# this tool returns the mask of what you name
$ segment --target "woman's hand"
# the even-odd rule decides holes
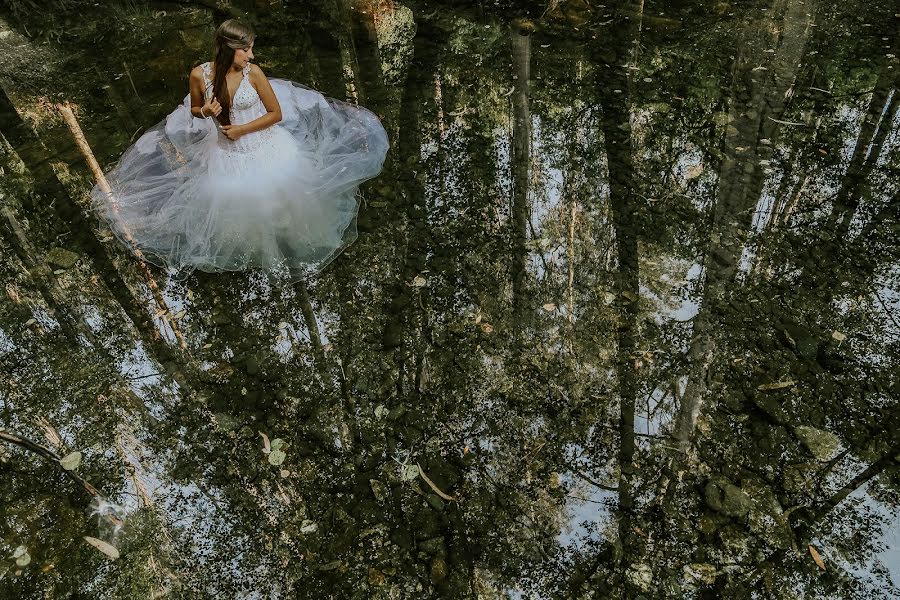
[[[225,136],[229,139],[233,141],[237,141],[244,133],[243,129],[239,126],[233,125],[225,125],[220,127],[220,129]]]
[[[222,109],[221,105],[215,97],[208,100],[201,108],[201,114],[205,117],[217,117],[221,113]]]

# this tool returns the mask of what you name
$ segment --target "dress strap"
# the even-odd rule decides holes
[[[205,94],[207,98],[211,97],[213,90],[213,83],[211,73],[211,62],[206,62],[201,65],[204,74]]]
[[[248,77],[251,70],[251,63],[248,63],[242,70],[243,76],[244,78]]]

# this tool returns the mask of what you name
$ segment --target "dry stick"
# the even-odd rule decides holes
[[[70,106],[66,103],[57,105],[57,109],[60,111],[72,133],[77,145],[100,188],[108,197],[114,214],[118,212],[118,202],[113,195],[112,190],[83,133]],[[182,349],[187,349],[186,342],[170,313],[169,309],[155,280],[146,263],[142,252],[137,245],[126,225],[121,223],[124,237],[131,246],[133,252],[138,259],[140,268],[159,310],[161,317],[171,329]]]

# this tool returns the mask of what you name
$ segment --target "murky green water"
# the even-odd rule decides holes
[[[0,430],[0,595],[5,598],[886,598],[900,596],[900,417],[898,369],[900,303],[896,6],[886,0],[598,3],[575,0],[522,4],[305,1],[167,3],[16,2],[1,7],[0,226]],[[212,30],[228,11],[248,14],[260,33],[254,50],[264,71],[367,105],[382,117],[393,142],[384,173],[364,188],[359,240],[314,281],[282,289],[253,273],[195,276],[180,284],[153,267],[154,294],[140,265],[84,210],[91,173],[55,103],[69,102],[101,166],[108,167],[141,131],[162,119],[186,95],[189,66],[209,58]]]

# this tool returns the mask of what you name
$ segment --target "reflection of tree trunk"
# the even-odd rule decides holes
[[[67,222],[73,241],[80,246],[91,259],[109,291],[123,307],[137,329],[146,335],[145,342],[159,337],[147,313],[147,308],[129,292],[129,287],[121,277],[105,249],[97,239],[90,224],[86,222],[81,212],[57,177],[50,165],[48,158],[52,154],[28,125],[19,118],[18,113],[4,91],[0,88],[0,130],[32,175],[38,197],[43,197],[48,203],[52,201],[60,218]],[[26,212],[35,209],[28,195],[22,198]]]
[[[414,377],[420,366],[425,367],[407,346],[407,330],[411,328],[411,321],[422,319],[418,310],[427,288],[412,288],[408,285],[424,267],[424,259],[427,247],[426,196],[424,172],[422,168],[422,112],[432,90],[437,57],[435,46],[442,35],[432,29],[428,21],[420,21],[418,31],[413,41],[413,57],[416,67],[409,70],[401,98],[400,125],[397,151],[399,165],[405,165],[397,180],[405,202],[405,217],[407,224],[402,240],[398,240],[403,258],[403,267],[385,314],[391,315],[383,333],[383,343],[385,348],[398,350],[395,355],[398,367],[397,389],[401,398],[405,392],[408,361],[413,361],[411,368]],[[416,295],[420,298],[413,304]]]
[[[297,295],[301,310],[313,350],[314,356],[320,369],[324,370],[324,352],[317,320],[305,282],[301,280],[294,284],[293,289]]]
[[[382,79],[380,50],[379,50],[374,10],[365,10],[363,6],[358,6],[359,2],[351,0],[350,12],[350,26],[353,43],[356,53],[359,78],[365,88],[367,106],[382,94]]]
[[[340,52],[342,67],[342,72],[345,83],[347,100],[358,104],[366,104],[365,90],[362,85],[360,73],[360,68],[353,35],[349,5],[343,0],[335,0],[335,9],[340,15],[341,23],[336,34]]]
[[[885,139],[897,110],[897,94],[894,90],[895,75],[896,68],[889,70],[890,62],[884,61],[868,107],[864,117],[851,160],[833,204],[833,211],[829,219],[829,224],[837,227],[836,237],[841,238],[847,235],[851,221],[859,205],[861,188],[877,162]]]
[[[771,157],[773,140],[778,130],[777,122],[786,106],[810,28],[810,15],[815,7],[800,0],[776,0],[774,10],[782,15],[780,27],[773,28],[769,18],[760,19],[746,35],[738,50],[732,85],[732,104],[729,117],[730,125],[723,141],[723,160],[720,171],[716,205],[713,210],[713,224],[710,244],[706,257],[701,312],[695,319],[693,340],[687,352],[692,368],[673,427],[673,436],[683,451],[687,449],[706,396],[716,347],[713,330],[719,318],[719,306],[737,272],[747,232],[765,181],[765,175],[760,164]],[[779,36],[771,40],[772,31]],[[775,54],[766,52],[774,47]]]
[[[618,584],[622,597],[631,598],[640,592],[626,575],[631,565],[643,552],[641,538],[634,532],[635,464],[635,409],[638,385],[635,359],[639,300],[639,270],[638,251],[639,217],[638,182],[634,172],[629,95],[625,93],[629,88],[629,74],[624,67],[635,55],[640,27],[640,12],[637,17],[624,17],[625,21],[616,28],[617,33],[611,41],[615,54],[615,60],[601,68],[602,75],[597,84],[603,93],[600,115],[600,125],[608,167],[611,216],[617,254],[617,270],[615,275],[617,320],[617,351],[616,368],[618,377],[619,413],[619,442],[618,461],[619,469],[617,518],[619,542],[622,546],[622,554],[618,562],[619,572]]]
[[[531,157],[531,120],[529,100],[530,56],[530,32],[514,27],[511,31],[512,58],[514,74],[512,139],[512,201],[513,249],[512,270],[514,303],[520,310],[525,304],[526,258],[527,225],[529,212],[528,198],[529,182],[529,169]]]

